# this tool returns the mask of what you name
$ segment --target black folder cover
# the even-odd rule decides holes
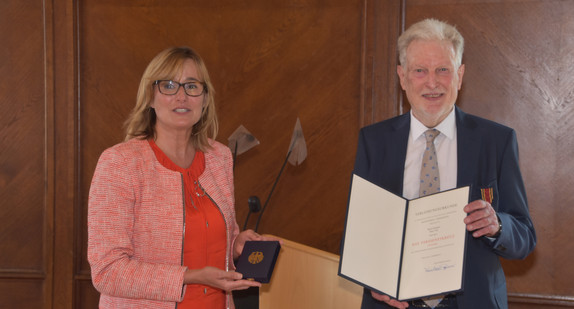
[[[238,260],[237,264],[236,271],[242,274],[244,279],[249,279],[264,283],[269,283],[280,249],[280,245],[278,241],[246,241],[243,251]]]

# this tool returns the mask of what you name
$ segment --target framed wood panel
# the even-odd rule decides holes
[[[53,215],[52,187],[47,185],[52,169],[52,163],[50,131],[51,87],[46,81],[49,73],[46,64],[48,55],[45,46],[45,26],[43,1],[3,1],[0,7],[0,36],[3,46],[0,50],[0,74],[3,78],[0,86],[0,253],[0,307],[35,308],[49,300],[51,284],[52,244],[53,234],[50,228]]]
[[[514,128],[517,132],[519,142],[521,166],[526,185],[531,214],[538,234],[538,244],[533,254],[523,261],[502,260],[507,277],[510,303],[512,308],[550,308],[556,306],[574,306],[574,284],[571,280],[574,270],[568,262],[573,256],[571,245],[567,238],[574,233],[571,221],[574,213],[567,205],[572,204],[572,197],[567,192],[574,182],[570,176],[574,163],[568,159],[573,149],[574,140],[569,133],[572,127],[571,115],[573,107],[574,85],[571,50],[574,42],[569,34],[574,32],[574,24],[569,17],[574,13],[574,3],[567,1],[483,1],[476,0],[460,1],[440,0],[436,1],[405,0],[402,9],[404,27],[422,19],[431,17],[446,21],[457,26],[465,38],[465,53],[463,59],[466,67],[462,90],[459,95],[458,105],[467,112],[490,119]],[[388,79],[381,74],[374,76],[378,83],[385,85],[396,83],[395,77]],[[404,101],[404,110],[408,110],[408,102]],[[386,105],[383,100],[373,104]],[[386,14],[377,10],[375,14]],[[397,40],[387,36],[386,40]]]

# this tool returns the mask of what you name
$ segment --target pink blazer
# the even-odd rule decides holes
[[[100,293],[100,308],[175,308],[176,302],[183,300],[183,278],[186,267],[182,266],[183,257],[184,213],[183,179],[181,174],[167,169],[157,160],[147,140],[133,139],[114,146],[104,151],[99,159],[90,188],[88,211],[88,260],[90,264],[93,284]],[[235,217],[232,157],[229,148],[215,141],[210,141],[213,149],[205,153],[206,170],[199,179],[202,187],[219,208],[226,222],[227,236],[227,270],[234,269],[232,247],[239,230]],[[228,294],[228,307],[232,306],[231,295]]]

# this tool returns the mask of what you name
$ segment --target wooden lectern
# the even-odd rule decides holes
[[[291,309],[295,308],[302,309],[320,309],[324,308],[335,309],[360,308],[363,291],[362,287],[338,276],[339,256],[334,254],[287,240],[282,239],[283,243],[270,283],[262,286],[259,293],[259,309]]]

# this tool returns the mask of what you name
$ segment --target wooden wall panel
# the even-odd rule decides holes
[[[361,127],[404,113],[403,95],[396,72],[396,67],[398,63],[397,50],[397,39],[403,29],[403,1],[373,1],[367,0],[364,5],[362,49],[363,60],[361,66],[362,73],[360,106],[361,110]]]
[[[574,25],[570,17],[574,12],[574,3],[570,1],[448,1],[407,0],[404,7],[405,27],[424,18],[432,17],[447,21],[457,26],[465,38],[465,53],[463,61],[467,66],[458,105],[466,111],[505,124],[516,129],[519,142],[523,175],[525,179],[531,212],[538,233],[538,244],[533,254],[523,261],[503,261],[508,283],[512,308],[549,308],[553,306],[574,306],[574,269],[568,261],[572,259],[574,251],[568,237],[574,234],[574,227],[570,223],[574,216],[574,212],[569,206],[573,201],[572,195],[568,193],[573,184],[571,174],[574,164],[570,158],[574,144],[574,139],[569,133],[573,125],[572,121],[574,90],[572,58]],[[383,85],[388,82],[382,78]],[[406,102],[403,109],[408,110]]]
[[[2,205],[0,209],[0,220],[5,223],[0,225],[0,251],[13,253],[0,255],[0,266],[1,270],[43,271],[43,236],[45,164],[45,121],[43,43],[42,7],[38,5],[30,7],[23,6],[20,1],[8,1],[5,8],[0,8],[0,32],[0,36],[5,39],[3,45],[10,47],[0,49],[0,58],[4,59],[0,65],[0,74],[6,77],[0,85],[0,89],[2,104],[0,108],[0,147],[2,154],[0,158],[0,183],[4,189],[0,194]],[[9,24],[23,24],[19,32],[10,31]],[[22,246],[21,243],[30,243],[34,246]]]
[[[89,309],[94,309],[98,308],[98,306],[100,295],[95,289],[92,284],[91,280],[78,280],[75,286],[75,291],[74,308]]]
[[[188,45],[197,49],[206,61],[215,86],[221,128],[218,140],[227,144],[227,137],[242,124],[260,140],[260,145],[237,158],[236,173],[236,193],[238,220],[242,226],[247,213],[247,200],[250,195],[258,195],[264,202],[285,158],[296,119],[300,118],[307,143],[309,156],[301,166],[287,166],[261,222],[260,232],[278,234],[287,238],[332,251],[338,250],[346,203],[349,175],[352,166],[359,116],[356,102],[359,97],[361,25],[361,2],[335,1],[327,2],[315,1],[278,2],[258,1],[239,4],[233,1],[216,1],[195,11],[192,5],[167,6],[161,1],[124,1],[122,5],[107,1],[83,1],[80,7],[81,162],[82,200],[86,201],[89,184],[97,158],[103,149],[123,140],[122,124],[133,106],[138,83],[145,66],[157,52],[171,45]],[[254,220],[248,226],[254,228]]]
[[[0,50],[0,75],[2,79],[0,88],[0,308],[35,308],[44,301],[46,280],[49,276],[50,246],[51,235],[47,225],[52,205],[47,196],[47,145],[46,140],[47,128],[46,115],[48,106],[46,101],[45,66],[43,7],[42,1],[3,1],[0,5],[0,36],[3,46]]]
[[[78,150],[80,146],[77,141],[78,131],[78,94],[77,33],[77,17],[76,0],[55,0],[46,2],[46,47],[48,54],[52,53],[47,62],[48,67],[52,66],[48,80],[52,80],[53,93],[52,97],[53,103],[51,129],[53,133],[53,158],[54,172],[48,183],[54,189],[54,217],[52,221],[53,237],[53,271],[52,286],[50,297],[44,304],[45,308],[82,308],[74,306],[74,290],[77,278],[81,278],[81,274],[77,270],[81,255],[81,245],[84,241],[78,231],[82,229],[81,212],[77,211],[81,206],[78,197]]]
[[[473,29],[469,45],[468,61],[474,60],[476,70],[467,70],[469,86],[464,94],[465,108],[513,127],[517,130],[521,156],[521,164],[525,180],[532,214],[538,234],[538,244],[534,254],[524,261],[505,263],[511,291],[546,294],[571,295],[574,291],[574,266],[566,262],[574,258],[574,245],[569,240],[574,233],[574,226],[570,223],[574,215],[574,210],[569,206],[574,200],[569,192],[574,184],[571,174],[574,164],[570,157],[574,148],[574,139],[569,133],[574,127],[571,120],[574,113],[574,72],[572,51],[574,43],[571,37],[574,32],[574,24],[571,20],[574,8],[571,2],[559,1],[524,2],[483,6],[476,6],[474,17],[461,26],[468,30]],[[539,281],[553,283],[540,286]]]
[[[250,195],[257,195],[264,202],[286,156],[296,119],[300,117],[308,149],[308,156],[301,166],[287,166],[268,205],[258,232],[274,234],[318,248],[338,252],[346,208],[346,201],[360,116],[357,103],[360,96],[361,30],[362,3],[358,1],[251,1],[246,3],[233,1],[214,1],[198,7],[190,2],[166,6],[164,1],[123,1],[121,5],[114,1],[81,1],[79,8],[80,114],[80,175],[82,207],[84,214],[90,181],[99,155],[106,148],[124,139],[122,124],[133,106],[140,77],[147,64],[160,50],[172,45],[187,45],[196,49],[206,61],[215,89],[221,127],[218,140],[227,145],[227,138],[240,125],[244,125],[262,144],[237,158],[235,175],[238,222],[242,227],[248,213],[247,200]],[[90,268],[85,261],[85,248],[82,248],[80,273],[85,274]],[[252,216],[247,228],[254,228],[257,216]],[[85,241],[85,220],[82,224]]]
[[[26,309],[45,308],[47,307],[43,295],[44,284],[43,279],[37,280],[32,280],[16,278],[11,278],[7,279],[0,279],[0,308],[19,308]]]

